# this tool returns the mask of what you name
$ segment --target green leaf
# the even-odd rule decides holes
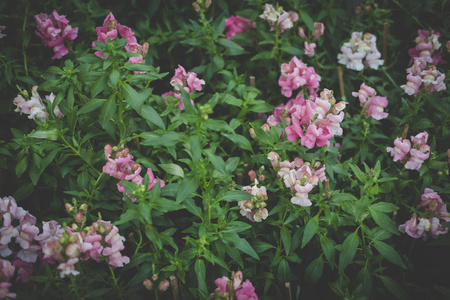
[[[116,107],[115,95],[111,97],[103,104],[99,120],[102,127],[104,128],[114,115],[116,111],[117,105]]]
[[[55,128],[47,130],[38,130],[28,134],[29,137],[41,139],[46,139],[54,141],[56,141],[58,137],[59,133],[57,129]]]
[[[249,151],[253,152],[253,150],[251,144],[248,139],[241,135],[237,134],[231,134],[223,133],[221,134],[230,140],[239,147],[245,150],[249,150]]]
[[[162,119],[158,113],[150,106],[148,105],[143,105],[139,113],[143,118],[162,129],[166,129],[165,125]]]
[[[105,103],[106,99],[92,99],[92,100],[83,105],[77,113],[77,115],[79,115],[87,113],[95,110],[99,108]]]
[[[179,210],[184,208],[185,207],[175,201],[164,198],[160,198],[156,199],[151,199],[150,202],[150,206],[155,209],[155,210],[164,213]]]
[[[182,168],[175,164],[172,163],[168,164],[159,164],[160,167],[169,174],[181,177],[183,178],[184,176],[184,172]]]
[[[320,256],[311,262],[308,266],[305,271],[305,277],[307,281],[313,284],[317,282],[320,278],[322,275],[324,264],[323,258],[321,254]]]
[[[97,79],[93,85],[92,85],[90,93],[91,93],[91,98],[95,98],[98,94],[107,88],[107,79],[106,75]]]
[[[390,277],[386,276],[380,276],[381,279],[384,285],[390,293],[398,299],[406,299],[407,296],[405,292],[401,286],[394,280]]]
[[[373,209],[373,206],[369,206],[369,210],[373,219],[381,228],[385,229],[385,230],[397,235],[401,235],[400,234],[394,222],[383,212]]]
[[[109,76],[109,80],[110,80],[112,86],[116,86],[120,78],[120,74],[121,76],[119,69],[116,67],[114,67],[111,72]]]
[[[189,139],[190,150],[192,157],[193,160],[196,164],[201,158],[201,150],[200,137],[197,135],[191,135]]]
[[[293,277],[289,264],[286,259],[282,258],[280,262],[277,269],[277,276],[279,281],[282,282],[289,282],[292,278]]]
[[[141,111],[142,105],[143,100],[135,89],[126,83],[122,83],[122,92],[126,101],[135,111],[139,113]]]
[[[370,206],[371,209],[382,212],[387,213],[389,213],[399,209],[400,208],[391,203],[385,202],[379,202]]]
[[[188,176],[184,177],[184,178],[179,188],[176,198],[176,203],[180,203],[187,198],[193,193],[196,191],[199,185],[199,178],[198,176],[189,174]]]
[[[361,182],[366,183],[367,181],[365,174],[366,173],[363,173],[359,167],[355,165],[349,164],[349,165],[353,172],[356,176]]]
[[[217,156],[214,154],[209,150],[204,150],[204,151],[207,155],[210,161],[213,165],[216,170],[225,175],[227,175],[227,173],[225,169],[225,163],[223,159],[221,157]]]
[[[394,248],[387,244],[381,241],[375,240],[373,240],[374,246],[381,255],[389,261],[403,268],[403,269],[407,269],[400,256],[395,250]]]
[[[247,192],[238,190],[233,190],[235,191],[229,191],[225,192],[223,196],[220,197],[220,200],[227,201],[227,202],[240,201],[246,200],[250,199],[254,197],[253,195]]]
[[[347,236],[342,245],[341,251],[339,259],[339,271],[340,273],[344,272],[345,268],[351,263],[356,253],[359,243],[358,228],[357,230]]]
[[[187,210],[192,214],[200,218],[201,219],[203,219],[203,216],[201,208],[196,205],[194,200],[191,198],[187,198],[189,199],[185,199],[183,203]]]
[[[291,239],[292,241],[291,232],[284,226],[282,226],[280,232],[281,238],[286,254],[289,255],[291,246]]]
[[[197,259],[195,263],[194,268],[196,274],[199,290],[200,297],[201,299],[205,299],[209,298],[209,296],[206,283],[206,267],[204,261],[201,259]]]
[[[302,241],[301,249],[302,248],[308,244],[308,243],[316,233],[319,226],[318,217],[316,214],[316,216],[311,219],[310,219],[306,225]]]
[[[223,242],[228,245],[233,245],[244,253],[258,260],[259,260],[259,257],[255,251],[252,247],[247,241],[246,239],[241,238],[236,234],[227,234],[223,236]]]
[[[331,269],[334,269],[335,259],[335,249],[332,240],[325,236],[321,236],[320,238],[320,242],[322,249],[329,264]]]
[[[300,13],[300,17],[302,20],[306,25],[311,32],[315,32],[314,23],[312,19],[309,15],[305,10],[301,10]]]
[[[114,221],[114,225],[119,225],[127,223],[133,220],[138,220],[140,215],[139,211],[136,209],[131,209],[129,208],[121,215],[119,220],[115,222]]]
[[[29,157],[25,156],[18,162],[15,168],[15,172],[17,177],[20,177],[25,171],[28,165],[28,158]]]

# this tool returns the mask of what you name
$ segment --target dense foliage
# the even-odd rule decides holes
[[[426,299],[450,298],[447,274],[450,218],[446,205],[450,192],[450,93],[448,87],[450,53],[449,1],[289,0],[271,3],[258,0],[124,1],[114,4],[102,1],[0,1],[0,89],[2,93],[0,139],[0,298],[37,299],[88,299],[96,297],[114,299],[363,299],[422,297]]]

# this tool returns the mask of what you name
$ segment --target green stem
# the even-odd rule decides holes
[[[112,279],[113,279],[114,285],[114,286],[117,290],[119,294],[120,295],[118,295],[120,299],[123,299],[123,296],[121,291],[118,285],[118,281],[114,273],[114,271],[111,265],[108,265],[110,270]]]
[[[66,145],[66,148],[69,148],[78,156],[89,166],[99,175],[102,173],[99,171],[94,167],[87,161],[86,160],[77,149],[76,149],[69,143],[67,141],[62,134],[60,136],[62,140],[63,140]]]
[[[213,38],[212,39],[211,29],[210,29],[208,21],[206,19],[203,8],[199,12],[200,14],[202,26],[206,33],[207,39],[210,45],[209,50],[213,55],[216,55],[217,53]]]
[[[426,29],[425,28],[420,21],[407,10],[403,5],[398,2],[398,0],[393,0],[393,2],[407,13],[409,17],[413,19],[422,29]]]
[[[87,204],[88,204],[88,208],[90,207],[91,201],[93,197],[96,190],[98,184],[104,173],[102,172],[99,176],[94,184],[94,186],[89,197]]]
[[[26,47],[24,40],[23,38],[22,40],[22,51],[24,63],[25,74],[28,76],[27,57],[25,49]],[[29,7],[29,3],[28,0],[25,9],[22,32],[23,30],[23,35],[25,35],[27,22],[28,12]]]
[[[143,240],[142,235],[140,230],[138,230],[139,238],[139,243],[137,245],[134,255],[136,255],[142,244]]]

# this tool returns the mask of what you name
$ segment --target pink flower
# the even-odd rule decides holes
[[[279,164],[280,156],[275,152],[271,152],[268,154],[268,158],[271,163],[274,170],[277,170],[275,169],[279,168]]]
[[[424,230],[419,230],[418,226],[417,225],[417,218],[418,217],[414,216],[409,220],[405,222],[407,223],[400,225],[399,224],[398,230],[403,233],[407,233],[410,236],[414,238],[417,238],[424,237],[426,233]]]
[[[440,196],[433,190],[429,188],[425,188],[424,193],[421,197],[421,202],[419,206],[424,208],[428,211],[430,211],[434,213],[436,217],[437,217],[446,221],[446,222],[450,222],[450,215],[447,210],[446,204],[444,204]]]
[[[362,32],[353,32],[350,41],[343,44],[341,48],[342,53],[338,54],[338,63],[345,64],[347,68],[359,71],[363,70],[365,66],[370,67],[368,68],[378,69],[379,66],[383,65],[384,61],[380,59],[381,55],[376,47],[376,37],[369,33],[362,34]],[[365,57],[365,63],[362,62]]]
[[[13,277],[15,270],[15,266],[11,264],[11,262],[7,260],[1,259],[0,260],[0,281],[8,281]]]
[[[411,136],[411,142],[413,143],[413,147],[419,147],[426,144],[428,139],[428,133],[425,131],[420,133],[415,136]]]
[[[378,120],[387,118],[389,114],[383,111],[383,109],[387,107],[388,103],[387,97],[375,96],[370,99],[370,102],[367,102],[365,106],[366,112],[366,117],[370,116],[375,119]]]
[[[70,43],[77,37],[78,31],[78,27],[72,28],[69,24],[69,22],[64,15],[60,15],[54,10],[50,16],[42,13],[34,16],[37,23],[37,28],[36,35],[41,38],[42,42],[47,46],[53,48],[55,54],[51,59],[60,59],[68,53],[68,49],[64,46],[64,40]]]
[[[411,157],[405,165],[406,170],[407,169],[414,170],[420,170],[422,164],[425,160],[429,158],[430,153],[430,147],[427,145],[423,145],[418,149],[411,149],[410,153]]]
[[[226,18],[224,30],[226,33],[226,38],[230,40],[237,34],[244,32],[246,32],[251,30],[256,27],[255,21],[252,25],[250,20],[239,16],[230,16],[227,20]]]
[[[395,139],[394,144],[395,148],[389,147],[386,148],[386,149],[388,153],[390,152],[394,162],[398,161],[398,160],[402,161],[404,160],[411,149],[411,142],[407,139],[401,140],[403,139],[399,137]]]
[[[161,188],[165,186],[164,180],[156,179],[154,176],[151,168],[149,168],[147,169],[147,173],[149,176],[150,182],[148,188],[149,191],[152,190],[155,185],[155,184],[159,182],[160,189]]]
[[[255,292],[255,288],[253,287],[251,282],[247,281],[245,281],[244,283],[243,281],[242,288],[237,290],[236,290],[235,294],[236,298],[236,300],[258,300],[258,297],[256,293]]]
[[[320,36],[324,34],[324,31],[325,27],[323,23],[319,22],[314,22],[314,24],[315,34],[314,39],[318,39]]]
[[[33,263],[29,262],[26,262],[20,259],[16,259],[12,262],[17,271],[16,281],[25,283],[30,281],[27,277],[33,273]]]
[[[1,33],[7,28],[4,26],[0,25],[0,39],[8,35],[5,35],[7,34]]]
[[[311,57],[314,56],[315,52],[314,54],[314,49],[316,48],[316,44],[314,43],[309,44],[309,43],[305,41],[304,44],[305,50],[305,54]]]
[[[298,18],[298,14],[295,13],[291,11],[292,12],[287,12],[283,11],[281,15],[279,17],[277,21],[277,25],[279,26],[280,30],[280,32],[284,32],[284,31],[293,27],[293,23],[297,21],[299,17]]]
[[[399,86],[409,95],[412,95],[417,96],[420,87],[422,83],[422,80],[420,76],[415,76],[411,73],[407,75],[407,83],[404,85]]]
[[[428,93],[429,94],[433,92],[433,91],[437,91],[446,90],[446,87],[444,82],[445,76],[445,74],[439,72],[434,65],[432,65],[426,70],[422,71],[421,75],[422,77],[422,82],[425,89]]]
[[[162,292],[164,292],[168,289],[169,285],[169,281],[166,279],[163,280],[163,282],[162,280],[158,286],[158,290]]]
[[[277,25],[280,30],[280,33],[284,32],[284,31],[293,27],[293,23],[298,20],[298,15],[294,12],[286,12],[280,6],[277,10],[271,5],[265,3],[265,8],[264,12],[260,16],[261,19],[267,20],[271,27],[271,30],[273,30],[273,27]]]
[[[8,282],[0,282],[0,299],[6,298],[7,297],[12,298],[16,298],[17,295],[16,294],[9,291],[9,289],[11,286],[12,285]]]
[[[280,12],[277,11],[273,6],[269,4],[265,4],[265,9],[263,13],[263,14],[260,15],[260,18],[268,21],[268,23],[272,26],[274,26],[278,20],[279,16],[280,16]]]
[[[67,261],[67,262],[59,264],[58,269],[61,269],[60,276],[62,278],[66,277],[64,276],[73,275],[75,276],[81,273],[77,271],[76,272],[74,265],[80,260],[77,258],[72,258]]]

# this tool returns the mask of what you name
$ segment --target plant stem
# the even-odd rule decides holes
[[[114,285],[114,286],[117,290],[119,294],[120,295],[118,295],[120,299],[123,299],[122,293],[118,285],[118,281],[114,273],[114,271],[111,265],[108,265],[110,270],[112,279],[113,279]]]
[[[27,57],[25,49],[26,46],[25,45],[24,39],[22,39],[22,51],[24,63],[25,74],[28,76],[27,59]],[[29,2],[27,1],[25,9],[23,24],[23,28],[22,29],[23,35],[25,35],[27,22],[28,12],[29,6]]]
[[[61,133],[60,135],[61,139],[63,140],[66,145],[66,148],[69,148],[78,156],[89,166],[99,175],[101,175],[101,172],[99,171],[94,167],[87,161],[86,160],[77,149],[76,149],[69,143],[67,141]]]

